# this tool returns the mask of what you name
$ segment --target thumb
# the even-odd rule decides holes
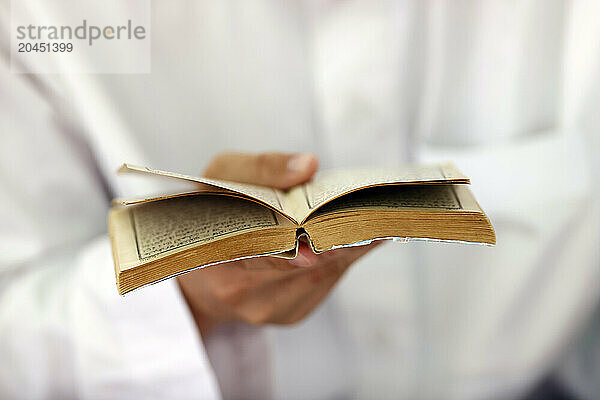
[[[260,185],[283,189],[287,189],[310,180],[318,168],[318,160],[315,155],[308,153],[297,153],[293,154],[279,153],[263,153],[259,154],[239,153],[222,153],[213,159],[206,169],[204,175],[206,177]]]

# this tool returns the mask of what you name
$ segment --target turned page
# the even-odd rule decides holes
[[[357,191],[328,202],[312,215],[320,215],[343,211],[371,209],[381,210],[392,209],[420,209],[454,211],[472,211],[479,212],[480,209],[467,186],[459,184],[450,184],[446,185],[406,185],[399,187],[378,187]]]
[[[306,184],[295,187],[286,192],[279,190],[261,186],[198,177],[131,165],[125,163],[118,172],[125,173],[141,173],[194,182],[205,187],[209,186],[209,191],[233,194],[239,194],[259,202],[281,213],[298,223],[304,221],[313,210],[338,197],[356,190],[373,186],[390,184],[429,183],[469,183],[469,179],[450,163],[427,165],[410,165],[391,168],[327,170],[318,172],[312,180]],[[187,193],[180,193],[153,197],[143,197],[136,199],[120,200],[120,204],[131,204],[154,201],[161,199],[180,196]]]
[[[118,173],[139,173],[183,180],[200,184],[205,192],[208,185],[210,191],[225,193],[231,192],[238,193],[260,202],[280,212],[286,214],[282,205],[282,191],[263,186],[199,177],[138,166],[126,163],[119,169]],[[136,199],[122,199],[117,201],[122,204],[132,204],[157,200],[171,197],[175,197],[184,193],[151,197],[143,197]],[[225,189],[220,191],[214,188]]]
[[[468,179],[451,163],[423,165],[411,165],[393,168],[380,168],[333,170],[319,172],[310,182],[303,186],[303,192],[308,212],[302,219],[306,218],[310,212],[330,201],[345,194],[364,188],[389,184],[410,184],[419,183],[423,184],[434,183],[469,183]]]
[[[240,198],[215,196],[196,196],[192,197],[182,197],[120,209],[111,215],[111,235],[120,252],[118,256],[121,271],[156,258],[159,258],[181,250],[189,246],[196,246],[246,231],[277,226],[285,222],[273,211],[258,204]]]

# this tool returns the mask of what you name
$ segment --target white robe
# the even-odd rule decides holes
[[[152,73],[135,75],[11,75],[7,53],[8,1],[0,5],[2,63],[0,75],[0,398],[217,398],[242,393],[290,399],[375,398],[511,398],[523,393],[560,360],[591,317],[600,292],[598,188],[600,75],[600,7],[593,1],[450,2],[438,1],[257,1],[152,2]],[[156,182],[117,180],[113,172],[123,160],[197,174],[215,153],[222,151],[315,151],[325,166],[392,165],[410,161],[453,160],[473,180],[473,191],[496,227],[498,244],[495,248],[432,243],[387,244],[354,265],[322,308],[296,327],[257,329],[243,326],[221,331],[204,347],[175,282],[167,281],[124,297],[117,296],[105,220],[109,197],[159,189]],[[590,381],[569,367],[564,375],[566,384],[591,398]],[[262,383],[226,371],[247,371],[249,366],[266,372]],[[227,346],[237,340],[245,351],[242,358]]]

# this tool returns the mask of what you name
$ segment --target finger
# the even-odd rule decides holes
[[[308,244],[300,242],[296,257],[293,259],[287,259],[270,256],[250,258],[232,262],[235,265],[246,270],[259,271],[269,270],[286,271],[293,271],[314,266],[318,262],[318,257],[310,248]]]
[[[304,267],[304,268],[313,266],[317,263],[318,257],[312,250],[308,244],[304,241],[300,241],[297,254],[295,258],[289,261],[289,265],[290,264],[296,267]]]
[[[282,271],[299,271],[316,265],[318,261],[318,257],[311,249],[307,243],[300,242],[297,254],[294,259],[284,259],[271,257],[269,266]]]
[[[337,259],[342,262],[349,264],[379,245],[381,241],[374,242],[368,245],[337,249],[327,251],[318,255],[313,252],[308,243],[300,240],[298,252],[295,258],[290,260],[273,257],[259,257],[232,262],[235,265],[247,270],[266,270],[293,271],[316,266],[318,267]]]
[[[292,271],[297,269],[297,267],[291,264],[288,259],[279,258],[270,256],[264,257],[259,257],[242,260],[236,263],[239,267],[249,271],[272,271],[274,275],[280,275],[284,271]]]
[[[300,313],[305,314],[309,311],[302,307],[303,303],[307,302],[307,298],[317,295],[321,290],[323,283],[316,284],[307,279],[306,273],[310,270],[303,270],[305,273],[297,274],[293,274],[279,280],[268,282],[247,292],[246,302],[240,303],[236,310],[239,317],[251,323],[289,323],[291,318]],[[297,309],[301,307],[302,311]]]
[[[280,323],[287,324],[298,322],[309,314],[330,294],[331,290],[336,284],[342,276],[344,274],[330,274],[316,284],[314,282],[311,278],[310,281],[313,285],[313,290],[308,292],[289,307],[289,311],[286,315],[280,314],[278,317]]]
[[[335,256],[327,258],[313,254],[307,243],[301,242],[306,247],[301,247],[302,251],[313,256],[310,266],[316,268],[296,268],[297,273],[283,279],[271,281],[260,287],[255,293],[254,299],[263,299],[258,302],[264,306],[264,296],[272,299],[277,297],[276,307],[262,309],[269,317],[269,322],[280,323],[291,323],[302,319],[318,305],[354,261],[378,245],[374,244],[336,250]],[[255,303],[254,311],[265,316]]]
[[[206,169],[204,175],[209,178],[221,179],[266,186],[282,189],[287,189],[310,180],[318,168],[318,159],[313,154],[305,153],[288,154],[282,153],[264,153],[258,154],[236,153],[222,153],[215,158]]]
[[[271,281],[254,289],[249,295],[246,302],[238,309],[240,317],[251,322],[285,324],[294,323],[305,317],[327,296],[331,289],[343,274],[343,271],[338,271],[331,269],[321,269],[317,268],[303,269],[297,268],[298,272],[283,279]],[[315,272],[319,275],[319,279],[314,278]]]
[[[345,247],[327,251],[319,255],[325,256],[322,258],[331,259],[343,259],[349,262],[353,262],[364,255],[383,243],[382,239],[377,241],[374,241],[366,245],[355,246]]]
[[[298,254],[310,257],[310,266],[316,266],[316,268],[304,268],[294,267],[294,271],[269,271],[277,275],[271,279],[262,279],[259,284],[250,285],[244,293],[245,301],[239,302],[236,311],[239,317],[252,323],[290,323],[298,321],[307,315],[325,297],[355,259],[366,253],[373,246],[364,246],[357,248],[342,249],[334,257],[326,258],[315,255],[309,247],[307,243],[301,242]],[[272,259],[268,260],[274,265],[280,264],[277,269],[285,268],[281,265],[290,265],[291,261]]]
[[[293,323],[305,317],[324,299],[354,261],[378,245],[371,245],[361,246],[356,248],[342,249],[336,250],[337,254],[332,257],[327,258],[320,256],[317,264],[317,268],[312,268],[307,270],[299,277],[295,280],[297,285],[307,285],[312,289],[306,290],[304,294],[297,297],[293,304],[290,304],[286,313],[281,312],[276,319],[281,323]],[[275,281],[270,285],[278,285],[279,281]]]

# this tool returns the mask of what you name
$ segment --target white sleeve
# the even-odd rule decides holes
[[[85,131],[100,137],[114,125],[82,125],[75,98],[64,82],[70,75],[10,74],[8,55],[0,55],[0,85],[3,89],[0,118],[0,399],[14,398],[160,399],[218,399],[220,395],[215,378],[194,322],[174,279],[122,297],[117,294],[110,246],[105,234],[109,192],[95,162],[101,155],[85,142]],[[112,152],[123,156],[124,141],[112,143]],[[8,5],[0,4],[0,21],[8,21]],[[106,114],[88,106],[99,119]],[[113,136],[126,134],[118,130]]]
[[[193,320],[174,279],[122,297],[118,296],[115,288],[110,249],[107,237],[100,237],[76,254],[63,254],[40,260],[33,265],[14,270],[10,276],[2,275],[2,289],[0,293],[0,377],[0,398],[57,398],[116,399],[125,398],[216,399],[220,397],[217,384]]]

